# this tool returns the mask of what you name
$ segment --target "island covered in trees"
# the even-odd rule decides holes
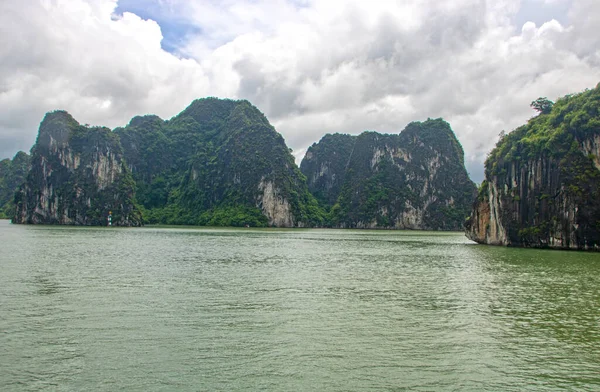
[[[477,190],[464,168],[464,152],[449,124],[441,118],[409,123],[399,134],[382,134],[370,131],[358,135],[328,134],[309,148],[299,168],[284,140],[264,115],[248,101],[211,98],[198,99],[175,117],[165,120],[153,115],[136,116],[126,126],[114,129],[81,125],[66,111],[49,112],[40,124],[38,137],[29,155],[20,151],[13,159],[0,161],[0,217],[11,218],[14,223],[89,225],[111,224],[125,226],[149,224],[273,227],[312,227],[454,230],[466,229],[467,237],[483,244],[579,249],[598,249],[600,242],[600,87],[559,98],[556,103],[542,96],[530,104],[540,114],[507,135],[503,133],[485,163],[485,179]]]
[[[37,140],[31,151],[28,174],[22,177],[12,203],[4,209],[15,223],[67,224],[72,225],[106,225],[110,214],[112,225],[135,226],[146,224],[165,224],[231,226],[396,228],[447,230],[461,230],[476,190],[464,167],[463,150],[447,122],[440,119],[411,123],[400,134],[392,135],[366,132],[358,136],[329,135],[309,149],[300,169],[281,135],[274,129],[263,114],[247,101],[206,98],[197,100],[179,114],[166,121],[154,115],[134,117],[126,127],[114,129],[81,125],[66,111],[49,112],[41,123]],[[334,176],[336,189],[317,189],[314,181],[329,182]],[[329,138],[346,140],[341,145],[328,143]],[[329,148],[344,150],[330,156],[326,153]]]

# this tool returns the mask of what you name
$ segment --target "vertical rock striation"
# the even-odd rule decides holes
[[[480,188],[470,217],[466,225],[466,236],[472,240],[482,244],[565,249],[600,250],[600,87],[580,94],[567,96],[557,101],[550,113],[539,115],[500,140],[486,162],[485,179]]]
[[[327,136],[320,142],[309,149],[301,166],[310,183],[312,179],[323,200],[334,200],[330,215],[333,226],[344,228],[382,228],[405,229],[461,230],[476,192],[475,186],[469,178],[464,165],[464,153],[449,124],[441,119],[422,122],[412,122],[398,135],[381,134],[374,132],[366,132],[351,139],[335,141],[332,136]],[[338,149],[345,153],[331,154],[337,141]],[[353,142],[351,149],[344,145],[347,140]],[[340,187],[335,181],[340,178],[344,179]]]
[[[41,123],[36,143],[32,149],[31,167],[26,179],[15,196],[16,211],[12,223],[83,225],[106,225],[109,212],[112,212],[112,224],[120,226],[136,226],[141,224],[141,215],[135,204],[135,185],[128,170],[124,164],[119,138],[106,128],[90,128],[82,126],[65,111],[56,111],[47,114]]]

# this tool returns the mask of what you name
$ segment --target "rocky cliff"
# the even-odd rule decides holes
[[[600,243],[600,85],[594,89],[560,98],[548,113],[543,113],[501,139],[486,161],[485,177],[466,227],[466,236],[479,243],[497,245],[568,249],[599,250]]]
[[[281,135],[271,126],[265,116],[247,101],[240,101],[206,98],[194,101],[188,108],[168,121],[163,121],[154,115],[134,118],[127,127],[115,130],[124,148],[126,160],[138,185],[138,199],[146,209],[148,220],[152,223],[188,224],[197,225],[302,227],[323,224],[323,216]]]
[[[15,196],[15,214],[12,223],[83,225],[106,225],[108,216],[112,212],[112,224],[120,226],[136,226],[142,224],[140,212],[136,206],[134,193],[135,187],[132,177],[124,163],[122,150],[117,136],[106,128],[82,126],[63,110],[46,114],[40,126],[37,140],[32,150],[31,167],[26,179]]]
[[[477,190],[470,180],[464,166],[464,153],[449,124],[441,119],[431,120],[423,122],[412,122],[399,135],[381,134],[374,132],[366,132],[355,138],[349,157],[345,154],[337,154],[342,162],[330,162],[317,155],[319,144],[308,151],[303,167],[313,169],[305,171],[306,177],[329,184],[336,184],[331,178],[343,177],[343,183],[336,196],[334,186],[319,188],[325,191],[329,189],[332,193],[324,193],[324,199],[336,199],[330,213],[332,226],[346,228],[381,228],[447,230],[461,230]],[[350,150],[344,146],[343,151]]]
[[[141,222],[198,225],[299,227],[323,225],[323,213],[308,189],[305,181],[282,137],[269,123],[265,116],[248,102],[208,98],[196,100],[178,115],[167,121],[152,115],[134,117],[127,126],[112,131],[106,128],[82,126],[64,111],[49,112],[41,123],[38,138],[32,150],[31,170],[15,198],[17,206],[13,221],[17,223],[35,223],[89,225],[106,224],[109,211],[114,225],[138,226]],[[0,168],[9,167],[4,161]]]
[[[10,219],[14,214],[14,193],[23,182],[29,170],[30,156],[22,151],[19,151],[12,160],[6,159],[0,161],[0,218]]]
[[[300,165],[300,169],[307,178],[307,183],[310,191],[323,206],[330,207],[336,202],[344,182],[347,166],[353,151],[356,139],[356,136],[336,133],[337,134],[327,134],[318,142],[309,147]]]
[[[152,115],[134,117],[127,126],[111,131],[107,128],[82,126],[64,111],[51,112],[42,120],[36,145],[32,148],[31,169],[24,183],[15,196],[16,210],[13,222],[85,225],[104,225],[111,210],[113,224],[129,226],[150,223],[201,225],[301,227],[322,226],[366,228],[396,228],[454,230],[461,226],[476,191],[464,168],[463,151],[449,125],[441,119],[412,123],[399,135],[384,135],[368,131],[359,136],[328,135],[310,148],[302,164],[304,175],[297,166],[283,138],[256,107],[245,101],[206,98],[197,100],[179,114],[166,121]],[[321,207],[309,190],[309,185],[319,199]],[[330,210],[326,215],[322,207]]]

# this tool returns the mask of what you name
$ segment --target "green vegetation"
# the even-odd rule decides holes
[[[337,134],[327,134],[318,142],[309,147],[300,165],[300,171],[306,176],[309,190],[315,197],[321,206],[328,210],[337,200],[342,186],[344,182],[347,166],[354,148],[357,137],[352,135],[335,133]]]
[[[490,175],[497,175],[500,169],[505,168],[505,162],[522,161],[542,156],[561,158],[571,150],[576,149],[579,141],[592,135],[600,134],[600,86],[592,90],[587,90],[583,93],[568,95],[560,99],[551,107],[551,111],[547,113],[542,111],[538,116],[533,118],[525,125],[518,128],[501,139],[488,157],[485,164],[486,172]]]
[[[181,113],[168,121],[164,121],[155,116],[135,117],[127,127],[116,130],[124,149],[126,159],[137,185],[137,198],[144,208],[145,223],[201,225],[250,226],[268,226],[269,220],[261,210],[261,200],[268,184],[277,197],[288,202],[296,224],[313,226],[324,224],[324,214],[306,186],[306,180],[295,164],[294,160],[282,137],[269,123],[264,115],[247,101],[240,101],[206,98],[195,101]]]
[[[441,119],[430,119],[422,123],[413,121],[400,135],[387,135],[374,132],[365,132],[357,137],[345,135],[328,135],[320,142],[309,149],[302,165],[304,173],[315,186],[315,192],[325,206],[332,204],[328,216],[329,225],[339,227],[378,227],[382,228],[403,227],[450,230],[460,230],[468,213],[475,194],[475,187],[468,177],[464,165],[464,155],[462,147],[447,123]],[[334,179],[344,179],[340,184],[336,184]]]
[[[23,184],[15,195],[15,205],[14,222],[19,223],[72,224],[81,225],[106,225],[109,212],[112,213],[112,224],[128,226],[141,224],[142,217],[135,198],[135,183],[128,168],[124,165],[122,151],[118,136],[108,128],[82,126],[65,111],[58,111],[47,114],[42,122],[36,143],[32,149],[31,168]]]
[[[10,219],[14,214],[14,202],[13,204],[15,190],[23,183],[29,169],[30,156],[22,151],[19,151],[12,160],[6,159],[0,161],[0,219]]]
[[[541,97],[531,102],[530,106],[535,110],[541,113],[546,114],[550,113],[551,110],[554,104],[551,100],[549,100],[545,97]]]
[[[560,98],[554,104],[545,98],[540,98],[531,104],[540,114],[509,134],[501,138],[485,162],[486,179],[480,188],[479,202],[486,200],[484,187],[494,181],[501,195],[502,224],[507,227],[511,243],[529,246],[548,246],[552,237],[571,241],[575,238],[578,247],[600,246],[600,175],[598,154],[600,130],[600,83],[596,88]]]

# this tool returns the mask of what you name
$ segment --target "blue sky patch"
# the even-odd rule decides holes
[[[546,3],[541,0],[525,0],[521,3],[521,7],[515,18],[514,23],[517,30],[520,31],[524,24],[529,21],[534,22],[538,28],[545,23],[554,19],[556,20],[564,26],[568,26],[568,12],[571,7],[572,0],[562,1],[558,1],[551,3]]]
[[[125,12],[133,13],[144,19],[150,19],[157,22],[161,28],[163,39],[160,46],[166,51],[173,53],[179,53],[179,49],[184,45],[188,37],[192,35],[197,35],[202,33],[201,27],[192,24],[188,21],[178,15],[166,6],[157,1],[131,0],[119,0],[118,5],[115,11],[115,15],[121,15]]]

